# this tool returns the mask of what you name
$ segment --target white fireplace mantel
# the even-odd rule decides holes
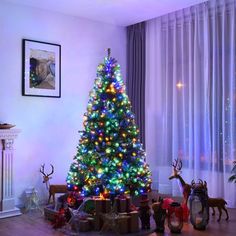
[[[14,138],[15,140],[20,132],[20,130],[18,129],[0,129],[0,218],[2,218],[14,216],[19,215],[21,214],[19,209],[15,207],[14,190],[14,178],[13,174],[14,152]]]

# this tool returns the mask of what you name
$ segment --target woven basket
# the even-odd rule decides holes
[[[54,221],[56,216],[58,213],[58,211],[54,210],[54,205],[49,205],[45,207],[44,210],[44,215],[45,219],[50,221]]]

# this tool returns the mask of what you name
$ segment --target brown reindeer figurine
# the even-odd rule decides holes
[[[54,168],[52,164],[50,164],[52,169],[50,173],[48,174],[46,174],[44,170],[45,164],[41,165],[40,171],[43,175],[43,183],[45,183],[48,190],[49,190],[49,194],[48,205],[50,202],[52,196],[53,200],[53,203],[55,203],[55,194],[58,193],[66,193],[68,192],[67,187],[66,185],[50,185],[50,184],[49,180],[53,177],[49,177],[54,173]]]
[[[226,214],[226,220],[228,220],[229,219],[228,212],[225,206],[228,203],[222,198],[212,198],[208,197],[208,207],[213,209],[212,217],[213,216],[215,215],[215,211],[214,207],[217,207],[219,212],[219,218],[216,220],[219,222],[221,220],[222,210],[224,210]],[[192,188],[196,188],[196,187],[205,189],[207,193],[207,182],[205,181],[203,182],[200,178],[199,181],[196,185],[194,181],[191,182],[192,186]]]
[[[50,163],[51,167],[51,172],[48,174],[46,174],[44,170],[45,164],[43,164],[42,166],[41,164],[40,173],[42,173],[43,177],[43,183],[47,184],[46,185],[46,188],[49,189],[50,183],[49,184],[49,179],[53,178],[51,177],[50,177],[54,172],[54,166],[51,164]]]
[[[209,196],[208,200],[208,204],[210,208],[211,207],[213,211],[212,216],[216,215],[215,214],[215,210],[214,207],[217,207],[219,212],[219,217],[217,221],[219,222],[221,220],[222,210],[224,210],[226,214],[226,220],[230,219],[229,218],[228,212],[225,206],[228,203],[222,198],[210,198]],[[204,186],[207,190],[207,183],[208,182],[204,181]]]
[[[58,193],[66,193],[68,192],[67,187],[67,185],[50,185],[49,190],[49,194],[48,205],[50,202],[51,196],[53,199],[53,203],[55,203],[55,194]]]
[[[182,166],[182,161],[179,159],[175,159],[173,163],[172,162],[173,170],[172,174],[169,178],[169,180],[174,179],[174,178],[179,179],[179,180],[181,184],[183,193],[184,201],[183,203],[187,205],[187,203],[189,196],[191,192],[191,185],[187,184],[180,175]]]

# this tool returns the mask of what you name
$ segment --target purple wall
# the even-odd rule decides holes
[[[55,167],[55,172],[50,183],[64,183],[69,167],[76,152],[76,148],[79,138],[78,130],[82,129],[83,114],[86,110],[88,100],[89,92],[92,88],[94,80],[96,76],[96,68],[103,58],[105,54],[105,48],[112,47],[112,56],[116,57],[121,65],[122,73],[125,76],[126,58],[126,28],[96,22],[52,12],[40,10],[35,8],[18,6],[13,4],[8,4],[0,2],[0,50],[1,54],[0,59],[1,76],[0,91],[0,123],[5,122],[14,124],[22,131],[15,143],[16,153],[14,164],[15,188],[17,205],[21,203],[21,196],[25,189],[29,187],[36,187],[40,194],[41,199],[47,198],[47,192],[43,183],[39,169],[41,164],[45,163],[45,169],[51,162]],[[61,59],[61,69],[62,93],[61,98],[28,97],[21,95],[22,67],[22,55],[21,48],[22,38],[42,41],[60,44],[62,48]]]

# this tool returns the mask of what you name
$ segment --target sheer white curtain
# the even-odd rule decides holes
[[[175,179],[171,181],[167,179],[171,172],[171,164],[174,158],[181,158],[183,163],[182,176],[188,184],[193,179],[207,180],[209,196],[224,197],[230,207],[236,207],[236,185],[228,182],[233,161],[236,157],[236,25],[236,1],[226,1],[211,1],[201,4],[148,21],[146,33],[146,141],[147,159],[153,171],[153,186],[158,188],[160,192],[180,195],[180,189]]]

